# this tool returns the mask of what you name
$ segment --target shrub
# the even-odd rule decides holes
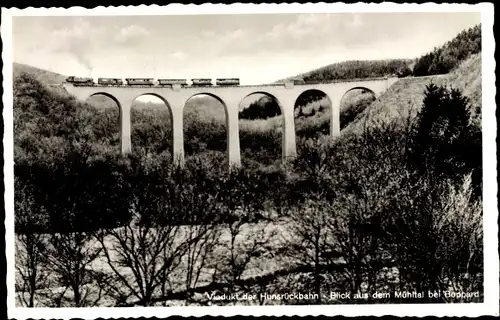
[[[147,152],[160,153],[165,151],[172,152],[172,136],[171,115],[167,108],[161,109],[147,109],[137,110],[136,108],[132,108],[131,113],[131,131],[132,146],[135,151],[142,148],[143,152]]]
[[[78,152],[73,152],[55,162],[50,168],[43,165],[15,165],[15,174],[20,183],[32,188],[36,203],[48,213],[48,221],[41,221],[36,227],[39,232],[59,232],[84,231],[92,230],[99,227],[114,227],[128,221],[130,217],[127,199],[130,195],[130,189],[124,177],[126,168],[116,158],[86,162],[90,158]]]
[[[399,269],[400,290],[416,290],[441,292],[441,298],[444,302],[443,291],[463,291],[473,292],[481,289],[482,281],[482,210],[480,202],[473,199],[471,191],[470,178],[466,177],[462,185],[458,187],[446,180],[435,180],[429,175],[416,174],[408,176],[403,182],[399,191],[392,201],[390,222],[385,229],[389,238],[384,241],[393,244],[392,255]],[[429,301],[437,301],[426,296]]]
[[[227,132],[226,123],[213,118],[204,120],[198,118],[196,114],[187,113],[184,119],[184,146],[186,154],[190,155],[203,152],[207,150],[225,152],[227,149]]]
[[[340,128],[343,129],[350,123],[354,121],[358,115],[362,113],[375,99],[375,96],[371,93],[366,94],[362,93],[349,101],[344,105],[340,112]]]
[[[417,116],[414,133],[412,138],[410,160],[421,171],[429,171],[438,176],[450,177],[459,182],[465,174],[473,170],[473,180],[476,191],[481,191],[481,132],[471,123],[470,106],[468,99],[457,89],[448,89],[444,86],[439,87],[431,83],[426,88],[423,107]]]
[[[266,165],[270,165],[281,161],[282,157],[282,130],[280,126],[279,128],[273,128],[265,130],[240,130],[240,142],[241,158],[244,160],[251,160],[259,162]]]
[[[263,96],[256,101],[252,103],[246,108],[239,112],[239,118],[242,119],[254,120],[259,119],[265,119],[275,117],[281,114],[281,110],[278,104],[275,99],[268,96]]]

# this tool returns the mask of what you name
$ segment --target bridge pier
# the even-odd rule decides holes
[[[230,167],[239,167],[241,164],[240,143],[239,138],[239,107],[240,97],[236,97],[238,98],[232,99],[226,98],[224,101],[226,105],[225,107],[227,126],[227,137],[228,159]]]
[[[121,150],[122,154],[130,153],[132,151],[131,134],[131,113],[132,101],[125,100],[119,100],[120,116],[120,140]]]
[[[183,104],[180,104],[175,107],[171,106],[170,110],[171,114],[172,138],[172,154],[173,162],[178,165],[183,166],[184,162],[184,148],[183,125]]]
[[[337,94],[332,95],[334,96],[330,96],[331,107],[330,113],[331,111],[330,118],[330,135],[333,139],[340,136],[340,105],[342,97],[343,96],[341,96]]]
[[[283,113],[283,125],[284,127],[282,135],[282,158],[284,163],[295,158],[297,156],[296,145],[296,141],[295,122],[294,113],[295,97],[292,92],[289,94],[285,94],[281,96],[276,97],[278,100]]]

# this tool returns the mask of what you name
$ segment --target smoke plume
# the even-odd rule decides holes
[[[96,37],[100,36],[101,31],[93,26],[87,21],[82,19],[77,19],[72,25],[65,29],[59,29],[54,31],[51,36],[50,47],[52,51],[68,54],[72,55],[78,63],[86,69],[89,75],[92,73],[93,67],[91,60],[91,55],[94,50]]]

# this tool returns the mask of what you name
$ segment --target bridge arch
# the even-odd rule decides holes
[[[98,96],[104,96],[108,98],[109,98],[115,102],[121,113],[122,107],[119,101],[116,97],[111,94],[107,92],[101,91],[98,92],[92,93],[86,100],[87,102],[90,98]]]
[[[131,141],[132,149],[137,152],[141,152],[150,153],[148,152],[161,153],[167,151],[173,161],[173,117],[171,105],[164,97],[156,93],[145,92],[140,94],[133,98],[130,108]]]
[[[284,108],[279,99],[274,95],[268,92],[259,90],[247,94],[241,99],[238,105],[238,114],[239,130],[240,148],[242,156],[245,160],[252,160],[267,164],[271,164],[280,159],[284,159],[285,155],[285,131]],[[267,108],[267,113],[263,108]],[[252,96],[256,97],[252,100]]]
[[[268,92],[264,91],[256,91],[248,94],[243,97],[240,102],[239,105],[241,105],[244,100],[249,97],[253,95],[263,95],[272,98],[277,104],[280,109],[281,114],[282,114],[284,113],[284,109],[281,103],[278,98],[274,95]]]
[[[120,148],[119,146],[123,140],[121,131],[122,123],[123,107],[119,100],[113,95],[107,92],[99,92],[101,91],[90,94],[84,101],[95,107],[100,114],[100,116],[95,119],[96,123],[96,129],[101,139],[106,139],[112,147]],[[102,98],[106,98],[103,101]]]
[[[367,91],[371,93],[372,93],[375,98],[378,98],[378,96],[376,92],[370,88],[369,88],[365,86],[353,86],[345,91],[341,98],[341,100],[348,94],[354,90],[362,90]]]
[[[152,93],[146,92],[147,93],[142,93],[134,97],[135,98],[131,101],[135,101],[139,98],[145,96],[151,96],[157,98],[162,101],[169,110],[171,113],[171,106],[167,99],[165,98],[161,95],[156,93]]]
[[[217,162],[227,162],[229,159],[229,125],[228,108],[226,103],[223,98],[213,93],[201,91],[192,95],[187,99],[182,107],[183,128],[184,140],[184,149],[187,155],[201,154],[207,152],[216,152],[211,155],[215,157]],[[224,159],[219,157],[219,152],[224,153]],[[193,99],[199,99],[198,101]]]
[[[216,100],[224,107],[224,111],[226,119],[227,119],[228,115],[227,105],[223,99],[217,95],[213,93],[205,92],[200,92],[192,95],[187,99],[183,106],[183,113],[185,108],[188,101],[196,97],[203,96],[208,96],[215,99]]]
[[[339,116],[340,124],[340,129],[344,128],[350,123],[374,101],[378,98],[378,92],[366,86],[354,86],[347,89],[341,97],[339,101],[339,106],[340,112]]]
[[[326,92],[315,88],[311,88],[300,93],[294,103],[294,118],[296,135],[297,137],[310,138],[315,137],[318,133],[322,133],[326,135],[331,134],[330,129],[330,122],[334,121],[332,111],[331,113],[332,104],[332,100]]]

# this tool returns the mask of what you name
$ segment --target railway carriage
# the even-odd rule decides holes
[[[154,79],[152,78],[126,78],[126,80],[127,84],[132,86],[135,85],[139,85],[150,86],[154,85]]]
[[[115,86],[122,85],[123,83],[122,79],[116,78],[98,78],[98,83],[99,85],[108,86]]]
[[[158,79],[158,84],[161,86],[168,86],[179,85],[183,87],[183,86],[187,86],[187,79]]]
[[[220,79],[216,79],[216,85],[221,86],[236,86],[240,84],[239,78],[218,78]]]
[[[198,78],[196,79],[191,79],[193,87],[194,86],[212,86],[212,79],[208,78]]]

